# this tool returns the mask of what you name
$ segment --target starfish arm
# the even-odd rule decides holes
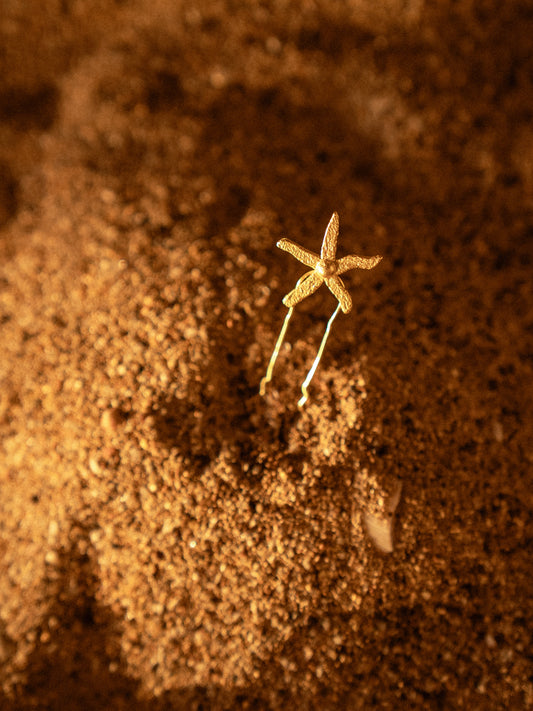
[[[337,261],[337,274],[342,274],[349,270],[356,268],[367,269],[371,269],[377,265],[382,260],[382,256],[368,257],[361,257],[354,255],[350,255],[345,257],[344,257]]]
[[[348,313],[352,307],[352,300],[342,280],[337,276],[336,276],[325,279],[326,284],[332,293],[339,302],[343,313]]]
[[[319,260],[319,256],[313,252],[306,249],[288,239],[284,238],[277,242],[277,247],[288,252],[304,265],[314,268]]]
[[[329,222],[325,232],[321,249],[321,259],[334,260],[336,256],[337,243],[337,239],[339,231],[339,218],[338,213],[334,212]]]
[[[304,276],[304,277],[291,292],[284,297],[283,303],[286,307],[291,308],[293,307],[305,298],[313,293],[317,290],[324,280],[322,276],[313,271]]]

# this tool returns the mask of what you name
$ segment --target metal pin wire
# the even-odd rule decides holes
[[[265,377],[261,380],[259,392],[261,396],[265,395],[266,384],[271,381],[274,367],[282,345],[288,325],[290,319],[294,310],[294,307],[290,307],[285,318],[279,335],[270,360]],[[300,284],[312,274],[312,271],[304,274],[297,282],[296,287]]]
[[[340,302],[329,320],[316,357],[310,370],[301,387],[302,396],[298,402],[298,407],[301,408],[306,402],[309,396],[307,388],[315,373],[322,356],[329,334],[331,326],[341,307]]]
[[[301,408],[307,401],[309,396],[308,387],[313,377],[320,362],[331,328],[333,322],[341,307],[339,303],[327,324],[319,349],[312,365],[301,387],[302,396],[298,402],[298,407]],[[259,394],[264,397],[266,390],[266,385],[271,381],[275,364],[281,348],[294,307],[290,307],[285,318],[268,365],[267,371],[260,383]],[[299,279],[296,285],[297,286],[310,276],[314,272],[308,272]]]

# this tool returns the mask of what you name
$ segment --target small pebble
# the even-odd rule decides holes
[[[90,469],[93,474],[98,474],[101,472],[101,468],[100,464],[96,458],[92,457],[91,457],[89,461],[89,467]]]
[[[59,523],[55,520],[50,520],[48,528],[48,542],[52,544],[56,541],[58,536],[59,530]]]
[[[125,415],[119,408],[115,407],[106,410],[102,413],[101,420],[101,425],[103,429],[109,432],[115,432],[118,428],[125,420]]]
[[[46,552],[45,558],[45,562],[50,565],[54,566],[58,565],[59,561],[59,557],[57,552],[53,550]]]

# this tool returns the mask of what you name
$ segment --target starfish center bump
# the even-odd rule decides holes
[[[317,264],[315,268],[316,272],[326,279],[335,276],[337,272],[337,264],[336,260],[326,259],[320,259]]]

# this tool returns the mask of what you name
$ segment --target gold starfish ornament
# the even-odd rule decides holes
[[[265,386],[272,378],[272,374],[294,307],[302,300],[316,291],[324,282],[338,301],[338,305],[329,320],[316,357],[310,370],[302,385],[302,395],[297,406],[302,407],[308,399],[308,386],[319,364],[332,324],[340,309],[347,314],[352,308],[352,300],[340,276],[353,268],[372,269],[381,261],[382,256],[364,257],[352,255],[337,259],[336,254],[339,229],[339,215],[334,211],[325,232],[320,255],[306,249],[286,238],[279,240],[276,246],[291,254],[302,263],[312,269],[299,279],[294,289],[284,297],[283,304],[289,308],[269,363],[266,375],[262,380],[260,386],[260,394],[265,395]]]

